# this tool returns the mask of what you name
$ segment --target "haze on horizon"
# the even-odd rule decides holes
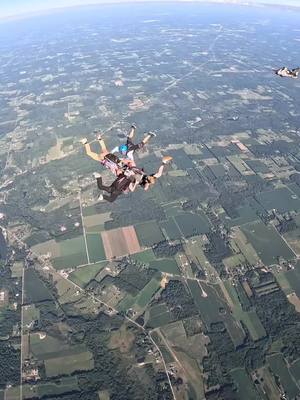
[[[1,0],[0,5],[0,19],[3,19],[20,15],[44,12],[52,9],[86,5],[109,3],[144,2],[158,2],[162,0],[48,0],[44,1],[40,0]],[[299,1],[297,0],[194,0],[200,2],[208,2],[210,1],[224,3],[236,3],[259,4],[269,4],[289,6],[300,6]],[[193,0],[174,0],[176,1],[188,2]],[[163,0],[166,1],[175,2],[172,0]]]

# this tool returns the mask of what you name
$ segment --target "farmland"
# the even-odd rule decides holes
[[[45,360],[45,368],[47,377],[52,377],[62,375],[67,375],[71,374],[76,371],[85,371],[90,370],[94,368],[94,363],[93,356],[90,352],[86,351],[77,354],[67,355],[61,357],[51,358]]]
[[[242,226],[241,229],[255,249],[258,255],[261,259],[266,265],[270,265],[278,263],[278,258],[283,258],[286,260],[291,260],[295,258],[295,253],[291,250],[272,226],[267,226],[260,222],[254,222]]]

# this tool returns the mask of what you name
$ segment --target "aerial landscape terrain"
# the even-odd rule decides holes
[[[204,4],[163,4],[107,5],[72,8],[34,17],[0,22],[0,400],[46,399],[78,400],[300,400],[300,80],[276,77],[273,70],[283,66],[298,67],[300,62],[300,10],[286,8]],[[156,137],[136,155],[136,164],[150,173],[156,172],[163,155],[172,155],[173,161],[164,174],[149,191],[138,190],[122,196],[112,204],[97,199],[99,194],[93,173],[100,173],[107,184],[114,179],[110,172],[86,155],[80,140],[86,136],[96,151],[100,151],[94,131],[101,131],[109,149],[121,144],[133,123],[137,126],[135,141],[140,141],[146,132],[155,131]]]

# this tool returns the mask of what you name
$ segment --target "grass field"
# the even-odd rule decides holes
[[[210,229],[210,224],[207,218],[204,214],[205,213],[199,212],[198,214],[190,213],[181,214],[174,217],[175,220],[180,229],[184,236],[184,237],[188,237],[195,236],[201,234],[208,233]]]
[[[143,308],[149,303],[153,296],[160,287],[160,285],[161,277],[159,273],[158,275],[154,275],[154,277],[150,280],[138,295],[136,299],[136,303],[139,307]]]
[[[69,275],[69,279],[81,287],[85,287],[91,280],[95,278],[98,273],[107,265],[106,261],[102,262],[101,262],[81,267],[78,268]]]
[[[66,377],[60,379],[56,382],[43,383],[39,383],[35,385],[23,385],[23,400],[29,399],[36,398],[49,398],[55,396],[59,396],[63,394],[80,391],[78,383],[77,377]]]
[[[300,255],[300,228],[297,228],[284,234],[283,236],[288,243],[296,254],[299,255]]]
[[[168,273],[173,274],[180,274],[180,271],[177,264],[175,260],[170,258],[171,259],[161,259],[153,261],[152,261],[149,263],[149,267],[155,269],[159,271]]]
[[[16,262],[9,268],[11,268],[12,278],[18,278],[22,277],[23,266],[23,262]]]
[[[152,249],[147,249],[147,250],[131,255],[131,257],[132,259],[142,263],[148,264],[149,263],[152,261],[156,260],[156,258]]]
[[[161,230],[159,226],[156,221],[151,221],[143,223],[142,223],[135,226],[136,232],[139,239],[140,245],[146,247],[150,247],[160,242],[165,240],[165,239]]]
[[[226,268],[230,269],[234,269],[240,265],[243,265],[245,262],[245,257],[242,255],[244,254],[236,254],[234,255],[223,259],[223,262]]]
[[[295,210],[295,211],[300,210],[300,199],[290,190],[286,187],[281,187],[276,189],[268,191],[263,192],[257,195],[256,194],[256,199],[266,210],[270,210],[275,209],[282,213]]]
[[[281,287],[282,287],[286,294],[290,294],[294,291],[300,299],[300,265],[298,262],[295,267],[295,269],[280,273],[275,275]]]
[[[251,379],[246,372],[247,371],[243,368],[236,368],[238,369],[231,370],[231,375],[233,379],[236,384],[237,388],[238,399],[241,400],[252,400],[263,399],[266,397],[259,396],[257,391]]]
[[[34,270],[35,269],[29,268],[31,269],[25,269],[24,276],[24,287],[26,303],[34,303],[38,302],[52,299],[52,296],[44,284],[40,279]]]
[[[183,236],[174,220],[174,219],[172,216],[165,221],[159,223],[160,227],[164,234],[167,240],[171,240],[171,241],[180,239]]]
[[[86,237],[89,256],[90,262],[92,263],[104,260],[106,259],[105,253],[101,236],[100,234],[87,234]]]
[[[172,321],[172,317],[166,305],[164,304],[157,304],[148,309],[147,308],[146,315],[147,321],[146,325],[152,328],[160,327],[169,323]]]
[[[283,354],[277,354],[267,357],[267,359],[270,367],[273,373],[274,374],[278,376],[283,387],[288,396],[288,398],[293,399],[298,395],[300,395],[300,391],[296,384],[292,378],[289,371],[287,367],[287,365],[282,355]]]
[[[33,321],[39,321],[40,317],[40,310],[33,304],[29,305],[27,305],[23,307],[23,324],[26,326],[30,325]]]
[[[244,234],[240,228],[235,228],[234,233],[234,241],[241,252],[249,263],[251,265],[255,265],[259,262],[259,258],[254,248],[251,243],[250,244],[247,238]]]
[[[42,360],[51,356],[54,352],[55,354],[69,349],[69,345],[65,342],[54,337],[49,335],[44,335],[37,333],[31,333],[30,336],[30,351],[38,360]]]
[[[209,331],[212,324],[220,322],[224,323],[235,346],[242,344],[245,337],[245,334],[243,330],[231,316],[229,307],[221,295],[221,289],[217,291],[217,285],[211,286],[201,283],[202,288],[206,294],[205,297],[197,281],[188,280],[188,285],[196,305],[199,310],[201,318]]]
[[[267,226],[261,222],[256,221],[242,226],[241,229],[248,239],[265,265],[270,265],[278,263],[278,258],[281,257],[287,260],[291,260],[296,257],[294,253],[287,245],[272,225]]]
[[[45,360],[45,368],[47,377],[53,377],[61,375],[68,375],[76,371],[85,371],[90,370],[94,368],[94,364],[93,355],[88,351],[61,357],[52,358]]]
[[[224,285],[230,298],[233,305],[233,309],[232,309],[234,317],[238,320],[242,321],[245,325],[249,331],[250,335],[254,341],[258,340],[261,338],[266,336],[266,332],[264,328],[255,311],[251,311],[247,312],[243,311],[242,307],[239,300],[238,295],[235,289],[232,284],[228,281],[224,281]]]
[[[267,366],[263,366],[263,367],[257,369],[257,374],[259,378],[259,385],[262,389],[262,392],[266,394],[268,400],[275,400],[280,399],[280,392],[278,387],[275,381],[274,377]]]

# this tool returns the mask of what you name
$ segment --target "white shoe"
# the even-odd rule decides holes
[[[149,134],[151,137],[155,137],[158,135],[154,132],[149,132]]]
[[[88,143],[88,142],[87,138],[84,138],[79,141],[84,145]]]
[[[99,195],[97,200],[99,201],[103,201],[104,199],[103,195],[101,194]]]
[[[165,165],[170,163],[173,159],[173,157],[169,156],[164,156],[162,159],[162,163]]]
[[[99,172],[94,172],[93,175],[95,179],[100,178],[101,178],[101,174],[97,173]]]

